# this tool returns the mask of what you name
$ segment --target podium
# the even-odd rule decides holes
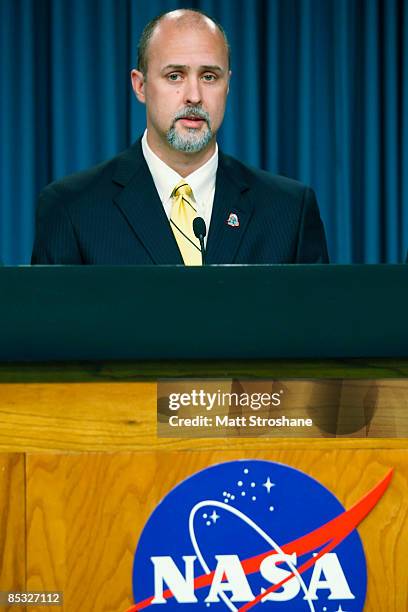
[[[367,562],[367,594],[364,610],[400,611],[408,608],[408,463],[406,427],[408,400],[404,387],[408,373],[407,272],[405,266],[263,266],[252,268],[231,266],[203,269],[169,268],[13,268],[0,270],[1,303],[0,360],[0,485],[1,489],[0,534],[0,591],[63,592],[63,603],[58,609],[70,612],[124,612],[133,606],[132,570],[136,546],[149,517],[167,493],[186,478],[209,466],[231,461],[258,459],[280,463],[300,470],[326,486],[347,510],[394,470],[392,480],[378,503],[358,526]],[[230,437],[158,437],[157,432],[157,380],[162,379],[186,379],[279,380],[380,380],[393,418],[393,437],[365,437],[361,430],[347,435],[323,432],[315,437]],[[185,314],[185,299],[193,294],[197,317],[186,311],[190,330],[179,334],[169,328],[169,321]],[[335,599],[331,609],[358,610]],[[0,610],[26,610],[25,606],[4,606]],[[194,606],[180,604],[179,609],[194,610]]]

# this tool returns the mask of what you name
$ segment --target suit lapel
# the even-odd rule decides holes
[[[215,195],[207,245],[206,255],[208,264],[226,264],[233,263],[240,243],[242,239],[252,212],[253,204],[247,192],[249,188],[247,184],[239,175],[239,168],[235,161],[220,152],[216,181]]]
[[[115,203],[125,216],[128,222],[148,252],[154,264],[183,264],[182,258],[149,170],[142,153],[140,142],[137,142],[120,157],[114,176],[113,181],[123,186],[122,190],[114,199]]]
[[[124,188],[115,196],[114,202],[123,213],[132,229],[146,249],[154,264],[184,264],[149,170],[142,153],[140,140],[120,156],[112,180]],[[240,168],[235,161],[220,152],[216,181],[215,195],[206,251],[207,264],[232,264],[252,213],[253,204],[247,192],[249,187],[239,174]]]

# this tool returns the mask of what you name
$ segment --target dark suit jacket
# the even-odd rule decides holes
[[[41,193],[37,212],[35,241],[32,258],[32,264],[183,264],[182,258],[141,150],[142,145],[138,142],[118,156],[89,170],[78,173],[49,185]],[[220,152],[213,209],[207,244],[207,264],[323,263],[328,261],[324,230],[313,191],[298,182],[251,168]],[[227,224],[230,213],[236,213],[240,225],[234,228]]]

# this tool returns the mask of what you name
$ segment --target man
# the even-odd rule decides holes
[[[231,74],[229,64],[229,48],[225,33],[220,25],[201,12],[192,10],[176,10],[158,17],[146,26],[139,43],[138,69],[131,72],[132,85],[137,99],[146,106],[147,129],[142,139],[119,156],[98,166],[49,185],[41,194],[37,216],[36,233],[32,264],[173,264],[202,265],[200,243],[193,230],[194,217],[202,216],[209,231],[206,244],[206,262],[210,264],[319,263],[328,261],[324,231],[313,192],[297,182],[248,167],[217,150],[216,135],[223,119]]]

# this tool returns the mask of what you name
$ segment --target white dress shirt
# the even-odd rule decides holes
[[[143,154],[153,179],[157,191],[168,219],[170,218],[172,204],[171,195],[175,186],[183,179],[190,185],[197,205],[197,214],[204,219],[207,229],[207,235],[209,230],[213,205],[215,189],[216,175],[218,164],[218,148],[217,143],[215,153],[205,164],[186,177],[181,176],[161,160],[150,148],[147,141],[147,130],[145,130],[142,140],[142,148]]]

